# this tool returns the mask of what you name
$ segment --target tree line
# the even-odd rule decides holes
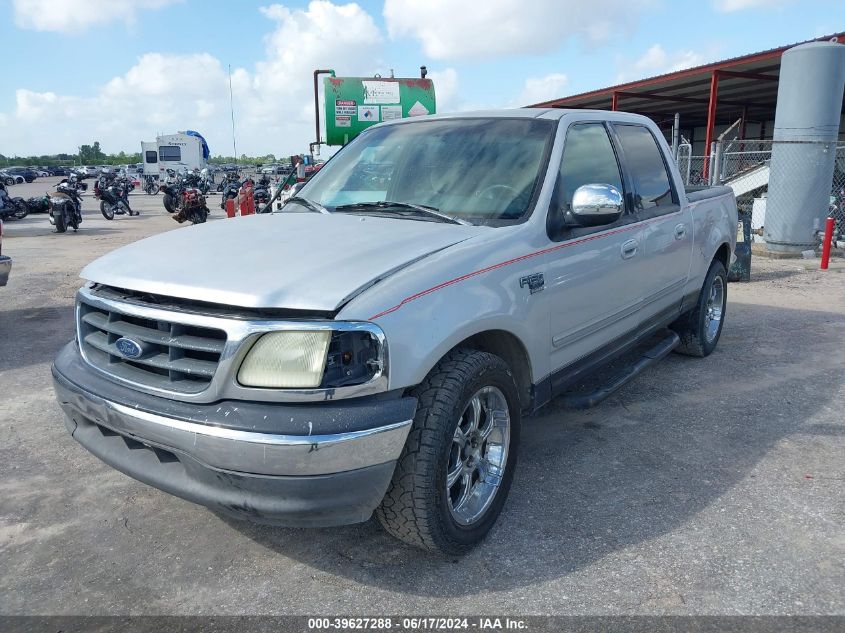
[[[99,142],[95,141],[92,145],[81,145],[77,154],[62,153],[49,155],[15,156],[11,157],[0,154],[0,167],[15,166],[36,166],[41,167],[85,165],[129,165],[138,163],[142,161],[140,152],[131,153],[121,152],[114,154],[103,153]],[[261,164],[274,163],[280,161],[272,154],[260,156],[249,156],[243,153],[240,157],[217,155],[210,158],[209,162],[215,164]]]

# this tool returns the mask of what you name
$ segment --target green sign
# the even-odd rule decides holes
[[[345,145],[369,126],[385,121],[435,113],[436,100],[433,82],[429,79],[360,78],[325,77],[324,81],[325,99],[326,141],[328,145]]]

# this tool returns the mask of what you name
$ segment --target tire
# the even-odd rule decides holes
[[[694,308],[677,319],[670,327],[679,335],[681,343],[675,351],[681,354],[698,357],[706,357],[714,351],[720,337],[726,312],[727,296],[727,273],[721,261],[713,260],[707,274],[696,304]]]
[[[8,177],[4,179],[4,183],[6,186],[10,186],[15,184],[15,179],[11,177]]]
[[[110,220],[114,220],[114,208],[105,201],[101,201],[100,205],[100,209],[102,214],[105,219]]]
[[[468,349],[459,349],[451,352],[439,362],[420,385],[410,392],[418,398],[418,406],[410,433],[400,456],[390,484],[376,515],[388,533],[412,545],[450,556],[463,554],[479,543],[492,528],[507,497],[517,460],[520,435],[520,405],[518,391],[511,371],[502,359],[492,354]],[[459,438],[480,437],[472,429],[472,402],[491,404],[492,416],[483,405],[479,410],[477,433],[490,426],[492,430],[484,441],[459,443]],[[499,462],[501,477],[486,481],[478,469],[484,462],[475,460],[484,454]],[[481,485],[479,499],[460,494]],[[453,485],[449,487],[447,469],[456,474]]]
[[[65,222],[65,218],[63,210],[59,210],[58,213],[54,213],[54,217],[56,230],[57,233],[63,233],[67,231],[67,226]]]
[[[199,207],[201,208],[194,209],[191,215],[191,220],[193,224],[198,224],[205,223],[207,219],[208,213],[208,209],[205,207]]]
[[[23,199],[19,197],[14,197],[16,198],[11,198],[11,202],[15,209],[14,213],[12,217],[15,219],[24,219],[29,213],[29,208],[27,204]]]
[[[170,213],[174,213],[179,210],[176,206],[174,198],[169,194],[165,192],[163,199],[163,204],[166,210]]]

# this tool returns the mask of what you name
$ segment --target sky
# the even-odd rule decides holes
[[[419,65],[426,65],[435,84],[438,112],[515,107],[771,48],[845,30],[845,3],[841,0],[361,0],[354,2],[318,0],[277,3],[243,0],[0,0],[0,58],[4,59],[0,97],[0,154],[16,156],[77,151],[78,146],[98,141],[107,153],[139,151],[141,140],[154,140],[156,134],[190,129],[203,133],[213,154],[233,155],[229,100],[230,66],[238,154],[285,156],[306,151],[314,136],[313,69],[333,68],[339,76],[419,76]]]

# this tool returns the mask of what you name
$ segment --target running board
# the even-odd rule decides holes
[[[596,406],[620,388],[673,351],[681,342],[676,332],[672,332],[653,347],[644,352],[636,361],[628,365],[607,382],[594,390],[586,393],[571,392],[562,394],[560,400],[565,406],[575,409],[586,409]]]

